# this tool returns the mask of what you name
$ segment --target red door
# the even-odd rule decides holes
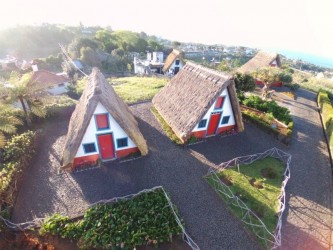
[[[105,160],[114,158],[115,156],[113,144],[113,139],[112,134],[104,134],[102,135],[98,135],[98,141],[100,153],[102,160]]]
[[[211,114],[209,123],[206,136],[214,135],[216,133],[217,127],[218,127],[221,115],[221,113],[215,113]]]

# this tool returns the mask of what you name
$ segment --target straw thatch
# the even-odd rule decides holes
[[[175,60],[178,59],[184,64],[184,60],[183,62],[184,57],[184,53],[178,50],[174,49],[173,50],[168,56],[166,59],[163,69],[162,69],[164,73],[168,71],[172,65]]]
[[[240,107],[236,96],[236,92],[233,79],[231,75],[226,73],[215,71],[193,63],[188,62],[179,73],[154,97],[152,101],[155,107],[175,133],[183,142],[186,142],[189,138],[193,129],[203,117],[219,95],[221,94],[224,89],[228,90],[238,131],[243,131],[244,127],[242,121]]]
[[[270,66],[271,63],[275,60],[276,60],[278,68],[279,67],[281,66],[281,60],[279,54],[275,53],[269,53],[262,51],[260,51],[250,60],[238,69],[237,68],[237,72],[244,73],[251,73],[261,68]]]
[[[84,135],[98,103],[101,103],[110,114],[136,145],[139,149],[142,155],[146,155],[148,152],[148,148],[145,140],[138,127],[138,124],[128,107],[120,97],[115,92],[111,86],[107,82],[102,73],[95,67],[89,77],[88,83],[71,117],[70,121],[62,159],[62,168],[70,168],[78,149],[81,144]]]

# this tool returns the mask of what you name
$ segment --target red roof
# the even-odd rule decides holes
[[[32,76],[30,81],[31,83],[35,82],[49,84],[53,85],[57,85],[62,84],[68,82],[68,78],[65,76],[61,75],[57,75],[51,72],[43,70],[38,70],[40,71],[35,71]]]

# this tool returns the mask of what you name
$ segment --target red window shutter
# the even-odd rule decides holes
[[[224,97],[218,97],[216,101],[215,108],[216,109],[221,109],[223,105],[224,99]]]
[[[100,129],[105,129],[109,128],[108,115],[106,114],[102,114],[100,115],[96,115],[97,128]]]

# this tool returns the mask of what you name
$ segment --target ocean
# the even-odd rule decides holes
[[[280,49],[276,49],[275,51],[291,59],[300,59],[307,62],[311,63],[315,65],[329,68],[333,68],[333,59],[315,55],[305,53],[301,52],[297,52],[284,50]]]

